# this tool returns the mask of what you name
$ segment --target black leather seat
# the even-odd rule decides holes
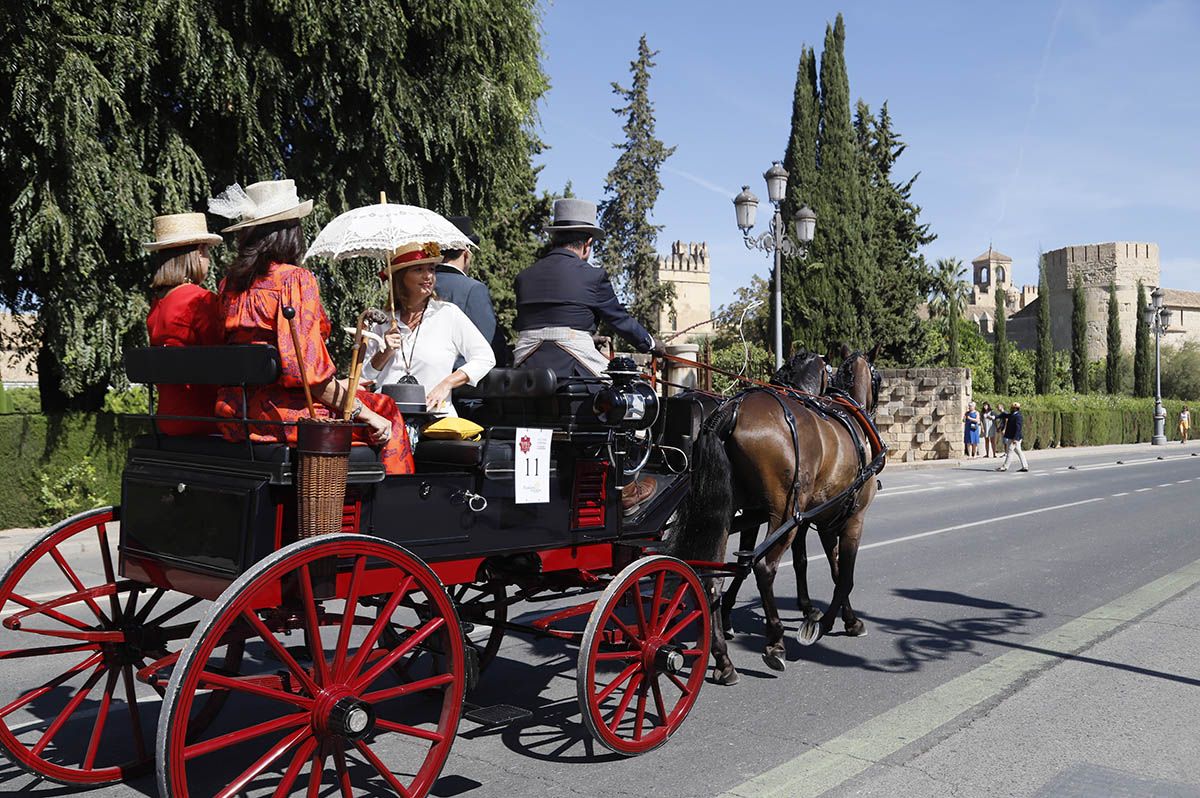
[[[475,441],[423,439],[418,442],[414,452],[414,458],[418,468],[429,467],[434,469],[455,468],[482,468],[486,471],[490,469],[503,468],[511,469],[515,458],[514,444],[510,441]]]
[[[218,436],[175,436],[144,434],[134,438],[133,448],[210,457],[215,457],[275,464],[285,464],[291,462],[291,451],[285,443],[242,443],[228,441]],[[350,463],[376,463],[380,460],[375,450],[367,445],[351,447]]]

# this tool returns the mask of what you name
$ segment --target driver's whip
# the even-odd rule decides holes
[[[313,399],[307,376],[305,363],[298,333],[293,322],[296,312],[292,306],[284,306],[281,311],[288,324],[304,390],[308,412],[311,420],[316,418]]]

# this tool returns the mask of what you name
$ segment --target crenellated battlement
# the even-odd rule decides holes
[[[710,263],[707,243],[674,241],[668,254],[657,257],[657,277],[660,282],[673,284],[674,288],[674,313],[664,308],[660,314],[659,329],[664,332],[689,329],[697,335],[711,332],[711,324],[705,323],[711,316],[710,275]]]
[[[658,257],[658,267],[660,271],[709,272],[709,254],[706,242],[691,242],[675,241],[671,246],[670,254]]]

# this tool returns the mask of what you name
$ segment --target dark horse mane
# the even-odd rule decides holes
[[[771,376],[770,384],[790,388],[814,395],[820,395],[825,387],[825,362],[823,356],[800,348]],[[821,361],[819,369],[813,367],[815,359]]]

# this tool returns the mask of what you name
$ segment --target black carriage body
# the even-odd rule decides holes
[[[550,373],[497,370],[475,394],[482,397],[475,418],[489,425],[483,442],[422,440],[415,449],[417,474],[386,477],[371,448],[353,446],[342,529],[395,541],[434,566],[447,584],[496,576],[486,568],[520,567],[536,573],[555,567],[548,552],[611,548],[594,544],[647,541],[655,538],[686,491],[686,475],[668,478],[651,506],[633,519],[622,519],[617,478],[621,456],[612,446],[613,432],[590,417],[590,395],[574,386],[561,391]],[[125,577],[211,598],[252,565],[296,538],[295,450],[281,444],[231,443],[215,437],[176,437],[154,434],[141,437],[130,450],[123,478],[119,569]],[[514,501],[515,430],[519,425],[554,429],[548,503],[518,504]],[[163,362],[179,372],[182,348],[155,351],[151,363],[138,372],[131,364],[131,377],[141,382],[165,382]],[[270,368],[258,363],[234,374],[222,373],[222,382],[246,385],[271,377]],[[612,555],[593,557],[589,564],[602,568],[612,564]],[[565,567],[582,567],[574,555],[556,559]],[[519,555],[544,553],[521,561]]]

